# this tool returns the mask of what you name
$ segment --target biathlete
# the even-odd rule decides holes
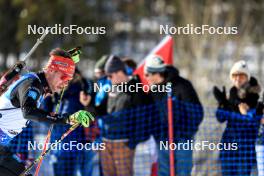
[[[75,63],[71,57],[71,54],[61,49],[58,48],[51,51],[49,61],[42,71],[35,73],[27,73],[22,76],[9,87],[5,93],[0,96],[0,175],[10,176],[13,175],[18,175],[25,170],[25,165],[21,162],[9,151],[8,146],[11,140],[23,130],[31,120],[41,122],[68,124],[72,125],[78,123],[88,128],[90,122],[93,118],[89,112],[81,110],[71,115],[64,114],[60,115],[50,112],[46,112],[38,108],[42,98],[55,92],[60,93],[63,88],[67,86],[69,82],[73,77],[75,69]]]

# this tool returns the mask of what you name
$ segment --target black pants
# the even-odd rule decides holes
[[[14,158],[13,155],[7,147],[1,146],[0,147],[0,176],[18,176],[24,171],[25,167],[25,165]]]

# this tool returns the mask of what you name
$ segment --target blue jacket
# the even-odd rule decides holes
[[[220,151],[220,158],[236,157],[240,159],[247,159],[249,163],[254,163],[256,157],[255,150],[255,146],[259,125],[259,120],[256,113],[251,113],[256,111],[258,103],[259,95],[258,88],[259,86],[255,78],[251,78],[249,82],[248,86],[244,91],[243,88],[237,89],[236,87],[232,87],[229,94],[230,96],[228,100],[224,104],[220,104],[217,110],[216,115],[218,121],[222,123],[227,121],[227,124],[222,137],[221,143],[236,143],[238,146],[238,150],[234,151],[230,150],[224,150]],[[239,110],[238,105],[241,103],[245,103],[249,106],[250,110],[247,115],[242,115]]]

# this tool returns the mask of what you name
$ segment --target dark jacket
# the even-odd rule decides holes
[[[133,92],[129,91],[117,92],[111,92],[108,94],[107,111],[108,115],[103,117],[103,137],[111,140],[118,139],[129,139],[129,146],[134,147],[139,142],[148,139],[149,135],[147,129],[143,130],[143,124],[147,125],[150,119],[149,115],[145,110],[146,104],[150,104],[150,99],[147,94],[144,93],[142,89],[137,90],[139,91]],[[127,83],[127,87],[133,85],[135,87],[137,83],[141,83],[138,77],[134,77]]]
[[[220,104],[217,110],[216,115],[218,121],[222,123],[223,122],[227,122],[227,125],[223,134],[221,142],[224,143],[237,143],[238,149],[236,152],[236,156],[241,158],[242,156],[252,160],[249,162],[253,162],[255,155],[255,150],[254,148],[258,130],[259,126],[259,120],[256,115],[257,111],[258,101],[259,97],[260,87],[256,79],[251,77],[249,82],[238,90],[235,86],[230,89],[230,97],[228,98],[226,103]],[[239,111],[238,105],[241,103],[245,103],[249,106],[250,110],[249,110],[247,115],[242,115]],[[231,151],[222,150],[220,157],[225,157],[225,153],[227,153],[226,157],[232,157],[230,153],[235,153]]]
[[[42,122],[66,124],[66,122],[67,116],[59,115],[53,115],[49,113],[51,112],[42,111],[44,110],[38,108],[38,103],[42,96],[46,93],[50,93],[51,91],[49,87],[48,83],[45,77],[44,72],[40,72],[36,74],[38,78],[33,77],[35,78],[29,77],[28,79],[24,80],[20,83],[13,89],[10,87],[12,90],[10,93],[10,99],[14,107],[21,108],[25,119]]]
[[[169,82],[172,83],[173,108],[173,114],[174,142],[176,142],[180,139],[192,139],[197,131],[200,124],[203,118],[203,109],[197,94],[192,85],[189,81],[185,79],[180,76],[178,71],[175,67],[171,66],[167,66],[164,76],[166,80],[160,85],[165,85]],[[153,92],[152,90],[151,95],[155,102],[158,112],[153,114],[151,121],[154,123],[155,128],[153,129],[153,133],[156,141],[163,141],[168,140],[168,126],[167,103],[167,92]]]

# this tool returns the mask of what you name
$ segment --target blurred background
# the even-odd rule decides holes
[[[128,56],[139,62],[144,58],[147,54],[164,36],[160,35],[159,30],[159,25],[184,26],[191,24],[198,26],[205,24],[212,26],[238,26],[238,35],[174,35],[174,65],[179,68],[181,75],[192,80],[203,102],[209,105],[213,100],[211,94],[211,87],[215,84],[229,84],[228,74],[232,64],[237,60],[244,59],[248,61],[253,74],[258,77],[261,82],[263,63],[264,49],[262,32],[264,28],[264,21],[262,17],[264,10],[264,1],[258,0],[249,1],[243,0],[226,1],[224,0],[188,0],[184,1],[176,0],[93,0],[78,0],[74,1],[54,0],[38,0],[34,1],[30,0],[0,0],[0,71],[4,71],[25,55],[40,36],[27,33],[27,25],[30,24],[40,26],[54,26],[54,24],[61,24],[68,27],[71,23],[80,26],[106,26],[106,35],[79,35],[75,33],[71,35],[48,35],[45,39],[43,43],[34,53],[28,65],[32,71],[40,68],[47,61],[48,53],[53,47],[61,47],[65,49],[69,49],[79,45],[83,46],[82,65],[81,69],[87,77],[92,77],[94,62],[99,59],[102,55],[111,53],[121,56]]]
[[[182,26],[189,24],[196,26],[206,25],[215,26],[236,26],[239,34],[233,35],[180,35],[176,34],[172,36],[174,40],[174,65],[179,69],[181,76],[191,80],[205,108],[209,106],[216,108],[217,104],[212,94],[212,89],[214,85],[220,86],[224,85],[230,88],[229,72],[234,62],[242,59],[247,60],[252,73],[260,82],[263,86],[264,50],[264,17],[264,0],[258,0],[178,0],[77,0],[73,1],[67,0],[0,0],[0,73],[11,67],[29,51],[40,35],[28,35],[27,30],[28,25],[47,26],[53,26],[58,23],[65,27],[74,24],[80,26],[106,26],[106,35],[79,35],[75,33],[71,35],[48,35],[27,62],[30,70],[35,71],[43,67],[47,61],[49,51],[57,46],[67,50],[77,46],[82,46],[81,62],[78,66],[86,78],[92,78],[95,62],[104,54],[115,54],[121,57],[128,56],[140,63],[145,57],[159,42],[165,36],[160,34],[159,25]],[[202,152],[194,152],[195,166],[193,170],[194,175],[219,175],[219,165],[217,159],[220,151],[204,151]],[[226,124],[219,124],[214,117],[214,112],[206,108],[205,119],[201,125],[196,137],[197,141],[208,140],[218,143]],[[199,173],[197,168],[202,168],[202,163],[205,167]]]

